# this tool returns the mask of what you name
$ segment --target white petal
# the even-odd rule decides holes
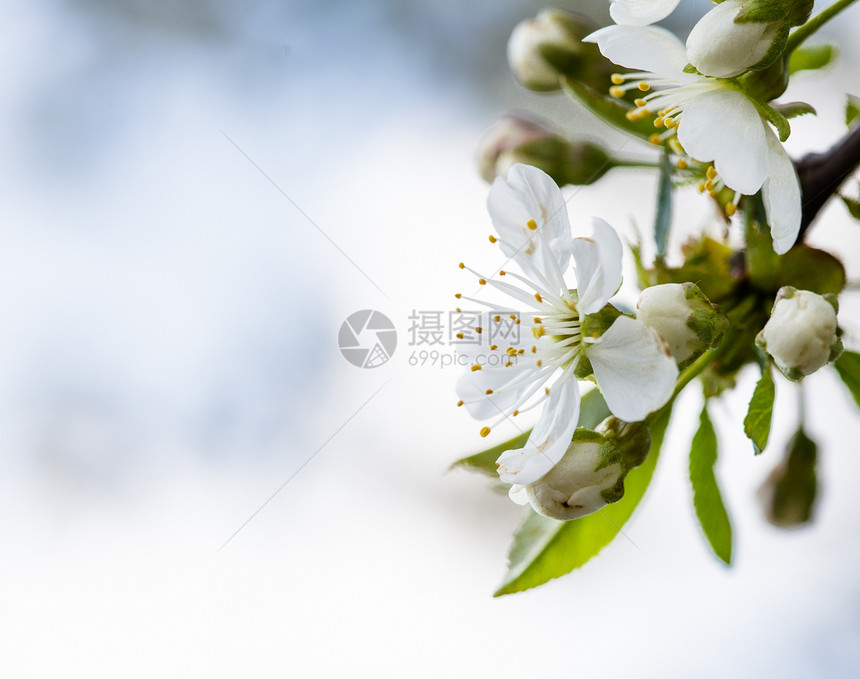
[[[760,189],[768,174],[768,149],[760,115],[755,107],[746,96],[739,92],[722,87],[718,89],[711,89],[695,96],[686,104],[678,128],[678,139],[691,157],[703,162],[714,161],[715,168],[727,186],[746,195],[753,195]]]
[[[559,274],[567,267],[570,252],[566,246],[570,239],[570,224],[565,202],[561,191],[549,175],[532,166],[516,164],[509,170],[507,178],[497,177],[490,189],[487,201],[487,207],[493,223],[501,239],[502,252],[513,259],[530,272],[537,272],[554,287],[564,288]],[[530,229],[527,224],[531,219],[535,222],[537,229]]]
[[[615,230],[602,219],[592,218],[593,234],[590,238],[574,238],[571,243],[571,250],[574,260],[581,313],[589,314],[598,312],[615,293],[621,285],[622,259],[623,250],[621,242]]]
[[[677,7],[679,0],[614,0],[610,6],[610,13],[612,18],[617,24],[637,26],[643,26],[660,21],[665,18]]]
[[[572,373],[567,373],[553,384],[539,419],[524,448],[505,451],[497,460],[499,476],[503,482],[525,485],[537,481],[562,459],[571,441],[578,422],[580,399],[578,383]]]
[[[518,505],[526,505],[530,503],[526,486],[518,484],[513,484],[509,490],[509,498]]]
[[[615,64],[628,68],[645,71],[672,78],[679,82],[694,82],[699,78],[692,74],[686,74],[682,71],[688,62],[684,44],[671,32],[658,27],[644,26],[607,26],[585,37],[582,41],[596,43],[603,55]]]
[[[672,395],[678,374],[676,363],[670,355],[658,333],[641,322],[621,315],[596,343],[587,349],[587,356],[591,362],[597,382],[602,391],[608,407],[615,416],[626,421],[639,421],[665,404]]]
[[[535,367],[519,368],[513,367],[486,368],[476,371],[467,370],[458,380],[456,390],[458,397],[464,401],[464,405],[472,417],[479,420],[497,418],[521,405],[529,389],[533,387],[538,379],[546,380],[551,374],[546,370],[542,371]],[[485,394],[488,389],[493,390],[490,395]]]
[[[772,130],[765,125],[765,136],[768,148],[768,165],[769,175],[762,188],[762,194],[773,239],[774,250],[778,254],[784,254],[794,245],[800,228],[802,212],[799,181],[792,161]]]

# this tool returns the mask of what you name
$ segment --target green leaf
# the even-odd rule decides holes
[[[788,66],[790,75],[803,70],[816,70],[828,66],[838,53],[832,45],[822,44],[821,45],[807,46],[800,47],[791,53]]]
[[[860,353],[845,350],[833,364],[843,382],[849,389],[856,403],[860,408]]]
[[[850,94],[847,95],[846,112],[846,125],[851,126],[856,119],[860,116],[860,98]]]
[[[714,470],[714,466],[717,460],[717,438],[705,404],[700,417],[700,425],[692,441],[690,456],[690,475],[693,491],[693,499],[696,512],[700,525],[714,553],[727,565],[731,565],[732,551],[732,527],[722,499]]]
[[[648,118],[636,121],[631,121],[625,116],[631,108],[621,104],[615,99],[601,94],[579,81],[563,77],[561,81],[564,90],[589,110],[607,123],[628,133],[647,141],[655,131],[652,119]]]
[[[860,221],[860,200],[841,195],[840,194],[840,197],[846,206],[851,216],[855,219]]]
[[[817,115],[817,112],[813,106],[805,102],[800,101],[796,102],[789,102],[782,104],[772,104],[773,108],[787,119],[791,119],[800,116],[809,114],[813,115]]]
[[[545,583],[583,565],[596,555],[617,536],[638,505],[652,478],[672,409],[665,408],[653,416],[651,424],[651,448],[648,456],[642,465],[631,470],[625,480],[625,496],[618,502],[607,506],[598,512],[573,521],[563,522],[546,518],[531,511],[515,535],[509,555],[509,567],[503,582],[493,596],[498,596],[523,591]]]
[[[654,234],[657,256],[661,258],[665,255],[672,217],[673,199],[672,173],[673,167],[668,146],[665,147],[661,160]]]
[[[449,469],[462,468],[483,473],[497,480],[497,472],[496,461],[501,454],[507,450],[523,447],[531,432],[531,428],[507,441],[480,452],[455,461]],[[600,391],[595,388],[584,395],[581,400],[578,426],[591,429],[595,427],[611,414]]]
[[[769,362],[764,362],[762,369],[762,375],[756,386],[751,399],[747,415],[744,420],[744,432],[752,441],[754,449],[756,455],[760,454],[766,447],[770,433],[775,395],[775,387],[771,373]]]

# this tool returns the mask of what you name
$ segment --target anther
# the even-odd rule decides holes
[[[480,436],[483,437],[487,437],[491,431],[489,427],[483,427],[480,431]]]
[[[641,80],[638,84],[638,89],[643,92],[647,92],[651,89],[650,85],[646,82]]]
[[[486,285],[487,281],[485,279],[481,278],[478,281],[480,285]]]
[[[529,219],[527,222],[527,227],[531,230],[535,230],[538,228],[536,223],[534,219]]]
[[[622,74],[617,73],[613,73],[610,78],[611,82],[615,85],[622,85],[625,80]]]
[[[611,97],[616,98],[620,98],[624,96],[625,90],[623,87],[617,86],[613,86],[609,88],[609,93]]]
[[[464,405],[464,401],[462,400],[461,400],[457,403],[457,407],[460,407]]]
[[[481,370],[481,365],[477,364],[475,364],[471,366],[470,370],[473,372],[475,372]]]
[[[460,269],[465,269],[465,265],[464,262],[460,262],[458,265]]]
[[[535,299],[536,299],[538,303],[542,303],[542,301],[543,301],[541,296],[539,293],[535,293]]]
[[[495,236],[491,235],[489,235],[489,240],[491,243],[495,243],[497,242],[497,238]]]
[[[713,165],[712,165],[707,168],[706,173],[707,177],[712,180],[716,177],[717,173]]]
[[[487,389],[485,392],[486,395],[490,395],[493,394],[493,390],[491,389]]]

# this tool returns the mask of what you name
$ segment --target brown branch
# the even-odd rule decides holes
[[[798,241],[802,240],[803,236],[831,196],[836,192],[842,183],[860,164],[860,123],[858,123],[838,142],[826,152],[809,154],[794,163],[800,182],[802,201],[802,218]]]

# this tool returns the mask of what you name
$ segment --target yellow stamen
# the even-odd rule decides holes
[[[531,230],[535,230],[539,227],[537,227],[537,224],[534,219],[529,219],[527,223],[527,227]]]
[[[496,322],[500,322],[501,320],[501,316],[499,315],[495,315],[493,318],[494,321]]]
[[[491,431],[489,427],[483,427],[480,431],[480,436],[483,437],[487,437]]]
[[[542,365],[542,361],[541,360],[537,360],[536,362],[536,366],[539,367],[543,366]]]
[[[634,100],[634,104],[638,107],[645,107],[647,103],[646,99],[638,98]]]
[[[653,133],[649,138],[649,142],[652,144],[657,145],[661,145],[662,141],[659,134],[655,133]]]
[[[717,174],[716,170],[715,170],[714,166],[709,166],[706,171],[706,176],[711,180],[715,178]]]
[[[456,332],[456,337],[459,339],[464,339],[464,335],[462,332],[458,332],[457,334]]]
[[[512,414],[512,416],[516,416],[520,413],[519,412],[518,410],[514,410]]]
[[[624,88],[617,86],[613,86],[609,88],[609,93],[611,97],[615,98],[619,98],[623,97],[625,92]]]
[[[505,276],[506,274],[507,273],[503,270],[500,270],[499,273],[500,276]]]
[[[477,364],[475,364],[470,367],[471,371],[474,372],[481,370],[481,365]]]
[[[535,299],[536,299],[538,303],[542,303],[542,301],[543,301],[541,296],[539,293],[535,293]]]
[[[483,330],[483,328],[481,327],[476,327],[475,330],[477,334],[482,334]]]
[[[498,345],[494,344],[490,346],[490,350],[496,350],[498,347]]]
[[[486,280],[482,278],[481,277],[478,281],[480,285],[486,285]]]
[[[465,269],[465,264],[462,262],[461,261],[458,265],[460,269]]]
[[[650,85],[646,82],[641,80],[638,84],[638,89],[643,92],[647,92],[651,89]]]
[[[678,169],[683,170],[687,169],[688,165],[685,159],[679,159],[677,163],[677,165]]]
[[[486,395],[491,395],[493,392],[493,390],[491,389],[487,389],[485,392]]]
[[[736,213],[737,209],[737,206],[731,203],[730,203],[726,205],[725,210],[727,216],[732,216]]]
[[[624,78],[621,74],[615,73],[610,76],[611,82],[615,85],[622,85],[625,80]]]
[[[461,400],[457,403],[457,407],[460,407],[464,405],[464,401],[462,400]]]
[[[489,240],[491,243],[495,243],[497,242],[497,238],[495,236],[491,235],[489,235]]]
[[[455,293],[455,298],[459,299],[463,296],[459,293]]]

